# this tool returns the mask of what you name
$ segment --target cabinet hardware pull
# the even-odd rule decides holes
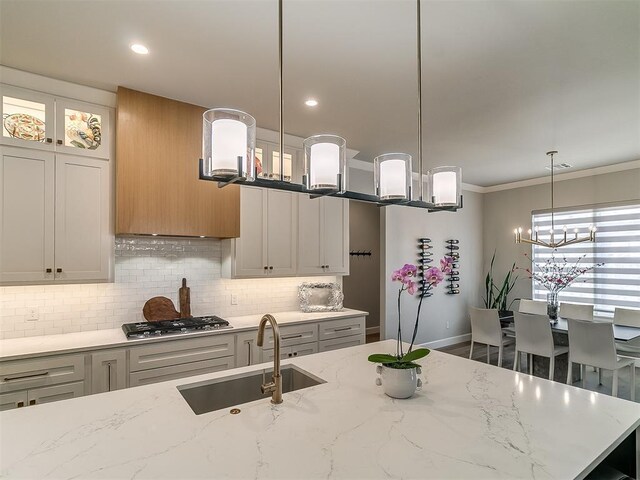
[[[108,374],[107,391],[112,391],[111,386],[111,381],[112,367],[110,362],[108,363],[107,364],[108,370]]]
[[[244,343],[246,343],[248,352],[248,365],[252,365],[252,341],[248,341]]]
[[[46,273],[52,273],[52,269],[51,268],[47,268],[46,271]]]
[[[36,399],[32,399],[29,401],[29,405],[35,405],[36,403]]]
[[[44,372],[40,372],[31,374],[14,376],[10,376],[4,377],[3,381],[6,382],[30,378],[40,377],[48,375],[50,373],[47,371],[42,371]]]
[[[329,265],[326,265],[326,268],[329,269]]]
[[[21,408],[24,407],[24,402],[22,401],[18,402],[17,403],[17,408]]]
[[[268,270],[268,266],[264,266],[264,270]]]
[[[52,141],[52,138],[47,137],[46,140],[47,143],[52,143],[53,139]]]
[[[350,327],[346,327],[334,329],[335,332],[346,331],[346,330],[350,330],[352,327],[348,326]]]
[[[288,357],[291,357],[293,355],[290,353],[288,353]]]
[[[60,139],[58,139],[57,142],[58,145],[62,145],[63,143],[64,142]]]
[[[269,266],[269,270],[273,270],[274,267],[273,266]]]
[[[62,273],[62,268],[57,268],[56,271],[58,273]]]
[[[296,356],[297,356],[297,353],[299,352],[293,352],[293,355]]]
[[[282,339],[284,340],[296,338],[300,338],[304,335],[300,334],[296,334],[298,335],[283,336]]]

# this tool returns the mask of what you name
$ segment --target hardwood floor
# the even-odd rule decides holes
[[[590,367],[586,367],[587,372],[585,378],[584,388],[604,394],[611,395],[612,377],[612,372],[604,370],[602,376],[602,384],[598,384],[598,374]],[[619,378],[618,397],[626,400],[630,399],[630,379],[629,368],[622,370],[619,374]],[[465,342],[437,349],[440,351],[465,358],[469,358],[470,342]],[[514,345],[505,347],[502,368],[513,369],[514,353]],[[473,360],[477,361],[481,361],[486,363],[487,359],[485,345],[474,345]],[[498,352],[496,347],[491,349],[490,362],[493,365],[497,365]],[[527,372],[528,366],[526,360],[526,355],[522,355],[520,371]],[[640,380],[636,380],[636,402],[640,402]],[[578,381],[573,385],[580,388],[582,382]],[[556,377],[556,381],[561,380]]]

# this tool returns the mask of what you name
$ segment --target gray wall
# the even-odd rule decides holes
[[[372,256],[350,256],[350,275],[343,278],[343,289],[345,296],[344,303],[346,307],[362,310],[369,312],[366,324],[368,328],[380,326],[380,285],[379,281],[381,252],[380,247],[380,209],[378,205],[354,201],[350,201],[350,251],[370,251]]]
[[[399,283],[390,281],[392,272],[406,263],[415,263],[417,258],[417,238],[422,237],[432,238],[434,265],[446,253],[445,240],[455,238],[460,240],[460,295],[449,295],[445,293],[444,283],[435,288],[433,297],[426,298],[423,303],[417,343],[425,343],[470,333],[467,307],[481,305],[480,289],[483,273],[482,219],[483,211],[483,194],[464,191],[464,208],[456,213],[443,212],[429,213],[423,209],[393,206],[383,208],[382,218],[384,262],[382,278],[384,295],[382,309],[381,338],[394,338],[397,330],[397,297]],[[403,339],[410,337],[415,319],[418,299],[404,293],[402,323]]]
[[[550,184],[545,184],[484,194],[483,228],[484,260],[484,268],[487,269],[493,252],[497,251],[494,273],[498,273],[499,279],[507,272],[513,262],[522,267],[528,265],[523,253],[531,253],[531,246],[524,244],[515,245],[513,233],[514,228],[521,226],[526,231],[531,226],[531,211],[550,208]],[[640,168],[624,171],[556,182],[555,187],[555,207],[565,207],[634,200],[640,200]],[[523,277],[518,283],[513,292],[512,298],[531,298],[531,281]]]

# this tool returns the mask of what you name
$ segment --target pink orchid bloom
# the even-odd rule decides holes
[[[417,289],[417,283],[410,280],[407,282],[406,283],[407,287],[407,291],[410,295],[414,295]]]
[[[410,264],[406,264],[400,269],[401,274],[405,277],[415,277],[417,272],[417,267],[414,265]]]
[[[452,270],[453,258],[448,256],[446,256],[440,260],[440,268],[443,273],[450,273]]]
[[[402,281],[404,284],[404,278],[401,272],[401,270],[394,270],[391,277],[392,281]]]
[[[424,274],[424,278],[426,282],[433,286],[437,286],[444,278],[444,275],[442,271],[436,267],[432,267],[426,270]]]

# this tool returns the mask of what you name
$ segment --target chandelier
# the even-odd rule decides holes
[[[278,0],[279,92],[280,97],[279,122],[279,169],[268,179],[257,176],[255,159],[256,125],[255,119],[247,113],[229,108],[217,108],[206,111],[203,115],[203,157],[199,163],[199,179],[217,182],[220,188],[230,184],[251,185],[265,188],[310,194],[312,198],[329,196],[373,203],[383,206],[390,204],[424,208],[430,211],[456,211],[462,207],[461,180],[461,168],[445,166],[426,171],[426,196],[424,192],[424,182],[422,154],[422,73],[420,0],[416,0],[417,12],[418,138],[418,152],[419,188],[418,199],[414,201],[412,193],[412,156],[405,153],[387,153],[377,156],[374,161],[374,195],[347,190],[346,181],[346,140],[338,135],[328,134],[314,135],[304,140],[304,172],[301,183],[292,182],[285,174],[284,160],[283,55],[283,0]]]
[[[515,241],[516,244],[525,243],[554,249],[565,246],[588,241],[595,242],[596,230],[596,226],[591,226],[588,232],[588,236],[579,237],[578,229],[574,229],[573,237],[567,235],[567,230],[566,226],[562,228],[562,233],[556,242],[556,238],[554,212],[554,155],[558,153],[557,151],[550,151],[546,153],[550,158],[551,182],[551,227],[549,231],[550,237],[549,242],[539,239],[537,226],[532,233],[531,229],[528,230],[528,238],[522,238],[522,227],[514,229]]]

